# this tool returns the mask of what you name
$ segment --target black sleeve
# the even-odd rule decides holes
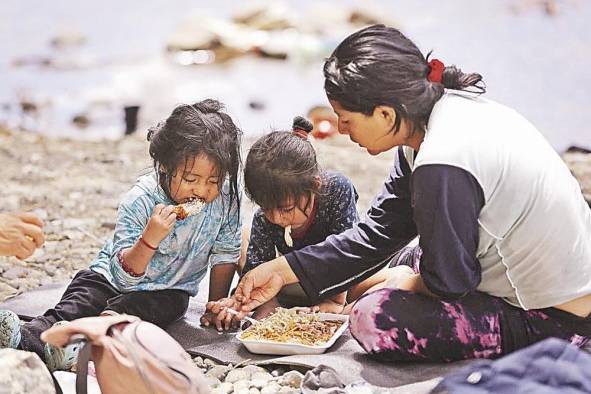
[[[264,216],[263,212],[259,209],[255,214],[253,218],[249,243],[247,250],[246,262],[242,274],[244,274],[260,264],[271,260],[276,257],[275,246],[271,235],[273,230],[270,224]]]
[[[366,216],[352,228],[340,234],[329,236],[324,242],[295,251],[285,256],[308,296],[313,300],[318,300],[335,295],[362,281],[375,273],[388,263],[392,255],[417,235],[417,230],[413,221],[410,192],[410,168],[399,147],[394,166],[381,191],[374,200]]]
[[[445,299],[456,299],[476,289],[481,280],[481,266],[475,255],[479,240],[479,231],[478,218],[484,202],[483,191],[476,179],[468,172],[460,168],[447,165],[426,165],[418,168],[413,173],[412,182],[414,217],[420,236],[419,243],[422,250],[420,265],[420,273],[427,288],[433,293]]]

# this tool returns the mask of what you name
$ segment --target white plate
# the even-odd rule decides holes
[[[329,320],[336,320],[344,322],[335,332],[329,340],[321,345],[313,346],[294,343],[288,343],[247,339],[246,340],[241,338],[243,331],[237,334],[237,339],[252,353],[260,354],[283,355],[310,354],[319,354],[323,353],[332,346],[348,327],[348,315],[325,313],[318,313],[320,321]]]

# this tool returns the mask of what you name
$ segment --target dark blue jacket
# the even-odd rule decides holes
[[[550,338],[495,361],[485,360],[479,360],[460,371],[447,376],[432,393],[472,394],[489,393],[533,393],[537,394],[556,393],[566,394],[591,393],[591,355],[566,341],[554,338]]]

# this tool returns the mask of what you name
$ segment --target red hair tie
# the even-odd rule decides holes
[[[292,132],[293,134],[298,136],[304,139],[304,140],[308,140],[308,134],[305,130],[297,128],[294,128]]]
[[[433,59],[429,61],[428,65],[430,69],[430,71],[428,75],[428,80],[432,82],[438,83],[442,83],[442,78],[445,67],[445,66],[440,60],[436,59]]]

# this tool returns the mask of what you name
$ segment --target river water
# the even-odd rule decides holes
[[[326,103],[322,88],[321,59],[302,58],[289,61],[263,60],[248,57],[223,65],[184,67],[174,64],[164,56],[165,40],[187,15],[196,14],[229,17],[235,10],[238,2],[227,0],[208,2],[181,0],[144,1],[136,0],[71,1],[61,0],[3,0],[0,5],[0,103],[4,103],[0,119],[14,121],[15,113],[7,106],[18,96],[30,96],[48,104],[50,114],[37,121],[36,127],[43,133],[81,138],[113,138],[121,135],[122,127],[112,119],[120,119],[120,109],[107,111],[86,131],[69,126],[72,115],[83,111],[88,99],[142,104],[141,123],[143,127],[165,116],[176,103],[213,97],[223,100],[246,134],[262,133],[273,127],[288,127],[293,116],[306,113],[311,106]],[[558,13],[552,17],[545,12],[541,0],[445,0],[372,1],[372,7],[393,18],[399,28],[414,40],[424,52],[432,49],[435,56],[466,71],[477,71],[484,76],[488,89],[487,97],[513,107],[530,119],[559,151],[573,144],[591,147],[591,34],[588,26],[591,20],[591,0],[556,0]],[[64,29],[77,30],[87,38],[81,57],[91,66],[66,71],[33,66],[13,67],[13,60],[24,56],[52,54],[48,42],[56,34]],[[317,1],[292,1],[286,3],[296,13],[304,13]],[[321,42],[328,52],[346,33],[336,36]],[[335,1],[330,3],[335,9],[368,2]],[[250,108],[253,101],[259,109]]]

